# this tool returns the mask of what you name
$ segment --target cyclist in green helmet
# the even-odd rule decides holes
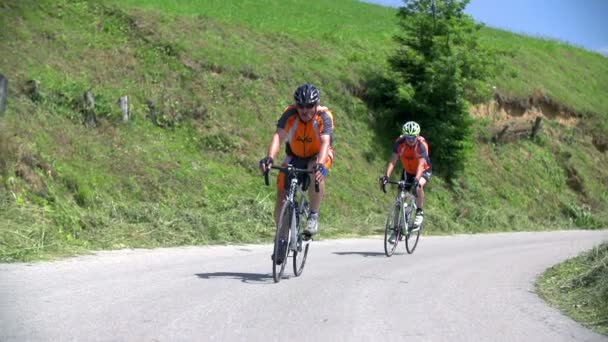
[[[432,174],[432,166],[430,156],[429,146],[424,137],[420,136],[420,125],[412,120],[404,124],[402,128],[402,135],[395,140],[392,157],[387,166],[385,175],[379,179],[383,184],[387,183],[399,159],[403,167],[401,178],[407,182],[412,183],[416,186],[416,202],[417,208],[414,225],[419,228],[423,221],[424,215],[423,208],[425,196],[424,192],[424,188],[430,179]],[[392,242],[394,242],[394,235],[392,238]]]

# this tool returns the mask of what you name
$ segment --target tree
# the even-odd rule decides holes
[[[399,8],[398,15],[402,32],[396,37],[399,47],[396,53],[390,60],[390,64],[399,77],[399,84],[396,96],[399,100],[401,113],[398,119],[406,121],[413,120],[420,122],[424,134],[430,141],[434,170],[450,179],[463,169],[465,161],[473,146],[472,123],[468,110],[469,101],[478,101],[489,96],[490,88],[486,81],[493,72],[493,57],[490,51],[479,46],[477,34],[482,25],[476,24],[472,18],[463,11],[470,0],[404,0],[404,6]]]

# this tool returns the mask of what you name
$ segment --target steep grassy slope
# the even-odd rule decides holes
[[[390,121],[392,109],[366,103],[369,94],[383,91],[378,81],[387,75],[385,58],[393,51],[394,9],[348,1],[243,1],[236,4],[217,1],[147,1],[105,2],[45,1],[0,1],[0,39],[4,53],[0,71],[10,79],[10,96],[7,110],[0,122],[0,260],[28,259],[100,248],[268,241],[272,235],[273,188],[266,188],[255,167],[264,153],[279,114],[297,85],[310,81],[321,87],[323,102],[333,110],[336,121],[336,161],[328,181],[328,194],[322,212],[322,237],[376,233],[382,224],[385,208],[391,198],[379,191],[374,180],[382,173],[399,123]],[[608,175],[606,154],[594,147],[584,125],[569,127],[548,121],[542,137],[494,147],[487,139],[492,121],[480,118],[478,150],[461,179],[449,187],[440,177],[434,178],[428,193],[427,232],[442,233],[602,226],[606,224]],[[581,94],[564,98],[564,103],[600,123],[608,111],[605,98],[598,95],[608,84],[606,60],[600,56],[554,42],[555,50],[577,57],[577,64],[547,57],[526,48],[537,41],[494,30],[484,30],[484,39],[497,45],[507,66],[496,81],[500,90],[511,97],[524,96],[539,88],[552,97],[560,96],[561,78],[527,82],[537,68],[564,68],[575,77]],[[83,93],[89,89],[96,97],[97,125],[83,125]],[[128,94],[132,108],[132,120],[123,124],[116,100]],[[539,56],[524,67],[514,61],[528,55]],[[40,92],[32,95],[30,79],[40,81]],[[157,117],[151,118],[149,103],[153,103]]]

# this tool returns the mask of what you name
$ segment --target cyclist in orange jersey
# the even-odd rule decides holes
[[[320,206],[325,190],[325,180],[333,161],[333,133],[334,129],[333,116],[328,108],[320,105],[320,92],[316,87],[310,84],[303,84],[294,91],[294,103],[286,108],[277,123],[277,127],[267,151],[267,156],[260,161],[259,166],[263,174],[270,168],[282,144],[286,143],[286,158],[282,165],[290,164],[298,168],[315,169],[314,179],[319,182],[319,192],[313,191],[314,187],[309,187],[310,211],[305,232],[311,236],[318,232],[318,222]],[[279,218],[280,212],[285,196],[285,192],[290,180],[286,180],[285,173],[280,173],[277,180],[277,197],[275,207],[275,223]],[[309,182],[308,175],[303,175],[302,182]]]
[[[387,166],[385,174],[379,180],[384,184],[386,184],[395,167],[398,160],[401,160],[403,168],[401,179],[413,184],[416,188],[416,203],[417,209],[414,223],[414,227],[418,227],[422,224],[424,215],[423,211],[424,199],[424,187],[430,179],[432,174],[432,166],[430,158],[428,144],[424,138],[420,135],[420,126],[416,122],[410,121],[404,124],[402,128],[402,135],[394,142],[392,158]],[[394,241],[394,236],[391,236],[392,240]]]

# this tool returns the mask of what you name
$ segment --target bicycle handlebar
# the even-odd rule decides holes
[[[386,188],[386,184],[394,184],[400,186],[406,187],[407,186],[414,186],[415,184],[415,183],[403,181],[396,181],[388,180],[387,183],[382,183],[382,189],[384,193],[387,193]]]
[[[314,170],[302,169],[296,168],[291,165],[290,165],[283,167],[276,166],[272,165],[269,170],[268,168],[264,173],[265,183],[268,187],[269,185],[269,173],[270,169],[275,169],[288,174],[293,173],[302,173],[311,174],[315,172]],[[319,187],[319,183],[315,178],[315,192],[319,192],[320,191]]]

